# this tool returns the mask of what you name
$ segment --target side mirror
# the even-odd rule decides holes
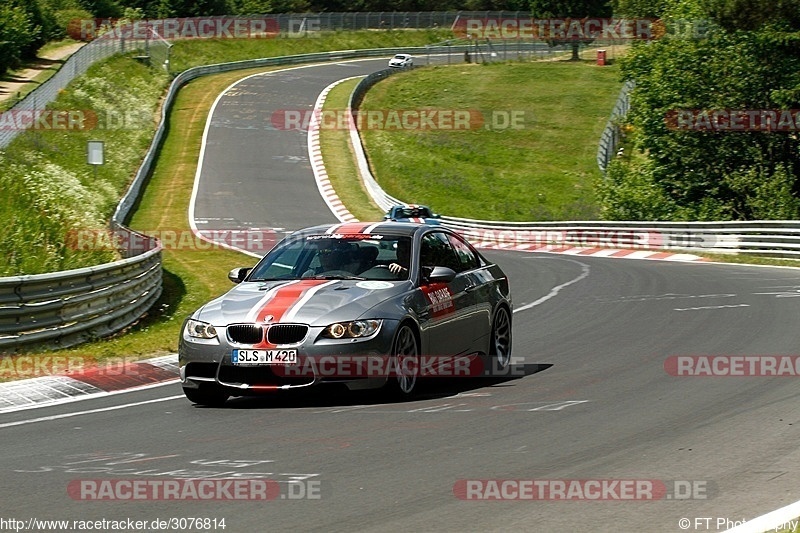
[[[251,270],[251,267],[238,267],[231,270],[228,274],[228,279],[232,282],[236,284],[241,283],[247,276]]]
[[[456,272],[448,267],[440,266],[435,266],[433,267],[424,267],[425,279],[427,283],[443,282],[447,283],[452,282],[456,275]],[[430,269],[429,273],[426,272]]]

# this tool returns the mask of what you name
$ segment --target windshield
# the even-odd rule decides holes
[[[433,218],[433,216],[429,209],[424,207],[418,207],[414,208],[407,207],[403,208],[399,208],[396,217],[399,218]]]
[[[411,242],[409,237],[382,235],[333,235],[323,234],[290,238],[280,244],[259,262],[248,277],[246,281],[259,281],[279,279],[297,279],[304,278],[386,280],[392,281],[408,279],[411,260],[410,254]]]

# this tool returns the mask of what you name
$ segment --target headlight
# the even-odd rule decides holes
[[[325,328],[323,332],[323,336],[334,339],[349,338],[360,338],[369,337],[375,334],[379,329],[382,323],[382,320],[357,320],[359,321],[344,322],[332,324]]]
[[[186,333],[191,337],[206,339],[212,339],[217,337],[217,333],[215,328],[213,325],[203,322],[190,319],[187,321],[186,328]]]

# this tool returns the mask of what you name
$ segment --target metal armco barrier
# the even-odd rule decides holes
[[[514,248],[574,246],[588,247],[678,250],[712,253],[736,253],[766,255],[791,258],[800,258],[800,221],[710,222],[650,222],[642,221],[620,222],[561,222],[517,223],[484,221],[442,216],[442,223],[463,234],[475,244]]]
[[[161,292],[161,249],[156,240],[137,235],[138,241],[147,243],[143,253],[103,265],[54,273],[0,278],[0,354],[12,353],[24,347],[43,346],[52,348],[67,347],[117,332],[139,320],[158,298]],[[115,231],[121,239],[130,238],[133,231],[118,227]]]
[[[141,318],[161,294],[161,250],[156,240],[140,236],[136,240],[129,237],[137,234],[123,225],[138,197],[156,159],[156,154],[165,134],[166,119],[179,89],[190,81],[201,76],[248,68],[372,57],[392,56],[397,48],[326,52],[250,60],[192,68],[180,73],[171,83],[161,110],[161,119],[147,153],[128,190],[119,203],[112,219],[112,228],[121,234],[121,241],[150,242],[144,249],[123,251],[125,258],[119,261],[93,267],[53,273],[0,278],[0,356],[30,347],[63,348],[119,332]],[[84,72],[92,62],[108,57],[122,49],[106,49],[106,44],[97,40],[80,49],[87,51],[74,59],[81,64],[70,72]],[[467,46],[434,46],[402,49],[413,54],[462,54]],[[25,99],[19,104],[44,106],[44,100]],[[57,90],[51,87],[46,91],[54,100]],[[59,79],[55,87],[63,87],[69,82]],[[101,45],[104,53],[96,53]]]
[[[571,222],[513,222],[491,221],[442,216],[441,223],[457,231],[479,246],[526,249],[539,248],[544,250],[567,246],[676,250],[716,253],[737,253],[767,255],[800,259],[800,221],[702,222],[661,222],[631,221],[603,222],[599,221]],[[382,209],[387,210],[392,206],[407,203],[386,193],[371,173],[356,127],[350,129],[350,137],[361,178],[371,198]],[[354,88],[347,107],[355,114],[368,89],[386,77],[396,73],[401,69],[386,69],[367,76]],[[628,94],[633,84],[625,84],[608,125],[615,126],[614,119],[627,112]],[[613,153],[614,145],[608,143],[606,147]]]
[[[145,249],[131,252],[129,257],[104,265],[54,273],[0,278],[0,356],[34,346],[54,348],[70,346],[118,332],[140,319],[161,295],[161,247],[154,238]],[[769,254],[793,257],[800,256],[800,222],[680,223],[637,222],[513,223],[442,217],[443,223],[464,233],[477,242],[510,247],[527,244],[568,244],[592,246],[623,246]],[[340,51],[250,60],[192,68],[180,73],[170,85],[161,112],[161,120],[145,157],[129,189],[118,205],[111,226],[130,242],[133,231],[122,226],[140,193],[153,164],[165,132],[166,119],[178,90],[186,83],[201,76],[249,68],[394,55],[397,48]],[[386,194],[370,174],[357,131],[353,131],[354,144],[363,178],[374,201],[383,209],[403,202]],[[423,56],[437,54],[463,54],[470,46],[438,46],[434,47],[403,48],[404,52]],[[363,93],[370,86],[358,84]],[[137,234],[139,242],[148,238]],[[376,82],[380,75],[369,81]]]

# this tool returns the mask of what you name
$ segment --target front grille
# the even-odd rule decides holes
[[[269,327],[267,334],[267,339],[270,344],[278,345],[287,344],[295,344],[299,343],[306,337],[308,330],[308,326],[300,324],[274,324]]]
[[[239,344],[259,344],[263,339],[263,331],[261,325],[251,324],[236,324],[227,326],[227,334],[230,341]]]

